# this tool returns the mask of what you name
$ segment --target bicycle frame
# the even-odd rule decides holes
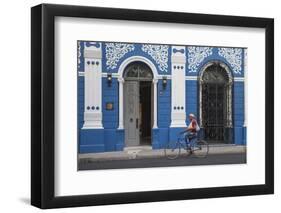
[[[185,149],[186,151],[188,147],[189,148],[193,147],[193,151],[201,149],[199,148],[195,149],[197,143],[200,139],[202,134],[201,135],[201,130],[200,130],[197,135],[196,138],[190,140],[189,139],[187,143],[184,136],[184,133],[179,134],[177,143],[179,143],[180,147],[181,148]]]
[[[197,157],[206,157],[208,153],[209,149],[208,143],[202,139],[201,138],[202,134],[201,134],[200,130],[197,135],[190,139],[186,141],[186,137],[184,133],[184,132],[179,133],[176,142],[171,141],[167,143],[167,144],[164,151],[165,152],[165,156],[169,158],[170,159],[176,159],[180,154],[182,148],[187,151],[188,151],[188,155],[193,154]],[[171,151],[166,151],[169,150]]]

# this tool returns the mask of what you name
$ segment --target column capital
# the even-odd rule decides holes
[[[124,79],[120,77],[116,80],[118,80],[118,82],[123,84],[124,83]]]
[[[157,84],[158,83],[158,79],[153,79],[153,84]]]
[[[101,59],[102,59],[102,52],[101,43],[99,42],[84,42],[84,58]]]

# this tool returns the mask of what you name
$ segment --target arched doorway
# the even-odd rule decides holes
[[[204,66],[201,73],[200,80],[200,121],[201,125],[204,130],[204,135],[205,139],[210,143],[232,143],[232,77],[229,68],[224,64],[220,62],[216,61],[215,62],[211,62]]]
[[[136,61],[132,62],[126,66],[123,75],[124,81],[124,118],[125,140],[125,145],[128,146],[151,145],[151,138],[153,122],[152,120],[153,98],[152,86],[153,74],[151,69],[145,62]]]

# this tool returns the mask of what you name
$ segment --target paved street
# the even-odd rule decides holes
[[[197,158],[194,156],[181,156],[177,159],[173,160],[169,160],[163,157],[159,158],[136,159],[126,160],[122,160],[100,161],[101,162],[95,161],[91,161],[91,159],[80,159],[79,164],[79,170],[86,170],[109,169],[132,168],[140,168],[157,167],[180,166],[204,165],[230,164],[239,164],[246,163],[246,153],[234,153],[230,154],[215,154],[209,155],[205,158]]]

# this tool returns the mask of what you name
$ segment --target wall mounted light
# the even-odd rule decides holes
[[[111,87],[112,81],[112,75],[113,74],[109,73],[107,75],[107,83],[109,87]]]
[[[164,89],[166,89],[167,83],[167,76],[163,76],[162,81],[162,85]]]

